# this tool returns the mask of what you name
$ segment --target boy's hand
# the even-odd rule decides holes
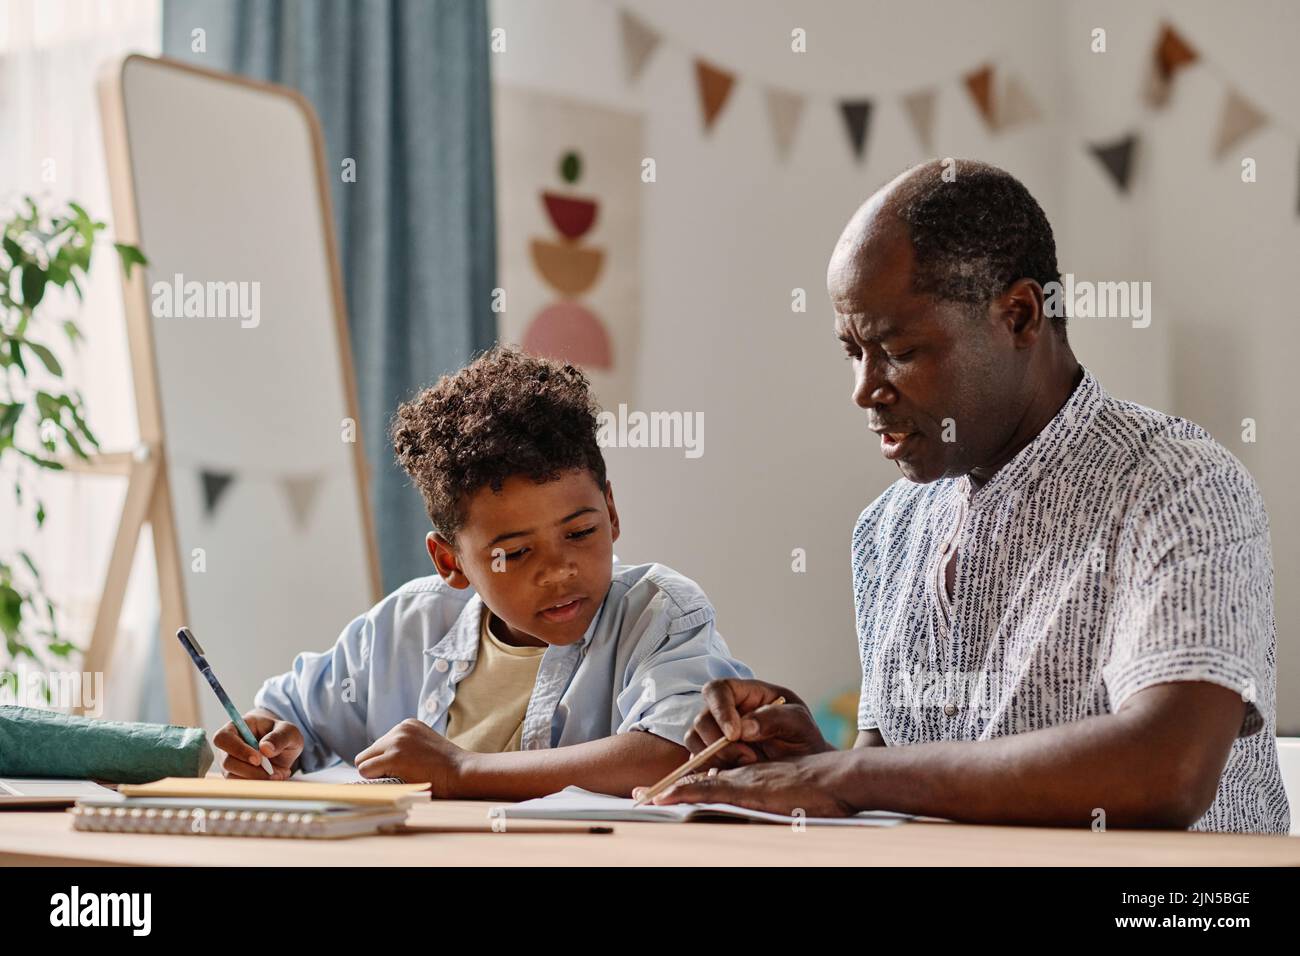
[[[237,778],[262,780],[271,779],[284,780],[292,774],[294,764],[304,749],[304,741],[300,730],[294,724],[280,719],[269,711],[254,709],[242,715],[250,731],[259,741],[259,749],[250,748],[240,735],[233,722],[227,722],[214,736],[213,745],[228,755],[221,765],[224,775]],[[268,757],[276,773],[270,778],[261,765],[263,756]]]
[[[409,783],[431,782],[433,796],[443,798],[455,796],[458,782],[468,752],[456,746],[418,719],[408,718],[397,725],[368,748],[356,755],[354,763],[363,777],[371,778],[389,776],[398,777]]]
[[[709,682],[702,690],[705,705],[683,743],[692,754],[699,753],[724,735],[738,742],[725,748],[703,768],[741,766],[764,761],[793,759],[834,749],[826,742],[807,707],[793,691],[764,681],[728,678]],[[779,706],[771,706],[781,696],[787,702]]]

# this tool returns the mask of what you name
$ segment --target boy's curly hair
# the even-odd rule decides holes
[[[453,375],[446,375],[398,408],[389,430],[397,460],[420,490],[434,528],[451,542],[463,524],[466,498],[485,485],[498,492],[507,478],[520,474],[540,483],[555,479],[564,471],[581,467],[589,470],[603,492],[607,470],[597,439],[599,409],[590,394],[588,379],[576,366],[530,355],[514,347],[496,346]]]

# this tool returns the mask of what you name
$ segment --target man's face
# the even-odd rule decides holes
[[[485,486],[470,496],[454,550],[438,535],[430,535],[430,548],[440,572],[456,587],[473,586],[496,617],[507,626],[515,643],[539,645],[569,645],[581,639],[604,599],[611,583],[613,544],[620,532],[610,484],[602,492],[587,469],[575,469],[552,481],[538,483],[520,475],[507,479],[498,493]],[[448,574],[448,555],[454,562],[455,570]]]
[[[974,316],[968,307],[915,294],[912,290],[913,251],[902,224],[866,224],[866,228],[851,222],[835,251],[828,270],[828,289],[836,314],[836,332],[854,369],[853,401],[867,412],[866,424],[886,458],[895,462],[906,478],[921,483],[962,475],[996,459],[1013,434],[1020,409],[1017,397],[1025,372],[1023,356],[1015,350],[1010,332],[993,307]],[[850,230],[860,229],[859,241],[850,240]]]

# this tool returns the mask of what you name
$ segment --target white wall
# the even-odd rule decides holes
[[[731,647],[759,673],[816,700],[858,684],[848,550],[853,519],[897,474],[878,454],[850,397],[851,378],[834,337],[823,275],[832,244],[857,204],[903,167],[925,158],[899,103],[899,94],[941,80],[935,134],[936,155],[973,156],[1004,166],[1025,181],[1056,226],[1061,267],[1082,277],[1152,280],[1156,311],[1151,329],[1077,322],[1071,334],[1078,355],[1112,393],[1198,420],[1244,459],[1261,482],[1273,519],[1284,726],[1300,727],[1300,665],[1293,635],[1300,603],[1285,585],[1297,575],[1296,508],[1284,492],[1296,455],[1284,437],[1296,401],[1281,390],[1295,315],[1282,281],[1300,238],[1295,209],[1297,137],[1268,133],[1253,141],[1263,181],[1249,188],[1207,158],[1222,87],[1214,76],[1184,75],[1167,114],[1147,116],[1137,99],[1157,17],[1116,2],[1084,7],[1011,0],[987,3],[665,1],[625,3],[666,37],[635,88],[624,82],[616,5],[604,0],[493,0],[490,25],[507,30],[507,52],[493,55],[496,79],[646,113],[646,153],[657,161],[658,182],[644,186],[643,318],[637,407],[705,412],[705,455],[693,461],[672,450],[615,450],[608,456],[626,532],[617,550],[625,560],[658,560],[696,578],[710,594]],[[1201,2],[1179,5],[1179,22],[1269,111],[1300,110],[1292,96],[1300,70],[1286,45],[1300,24],[1295,11],[1251,18]],[[983,128],[959,77],[988,58],[1026,77],[1048,121],[994,137]],[[1131,198],[1122,200],[1083,147],[1084,138],[1116,135],[1134,121],[1150,132]],[[762,82],[810,94],[789,163],[777,161],[767,122]],[[739,71],[738,84],[711,134],[702,134],[691,52]],[[865,162],[854,163],[834,100],[853,93],[876,98]],[[1260,419],[1260,442],[1243,448],[1237,423],[1248,414]],[[1108,27],[1111,52],[1096,58],[1087,48],[1091,27]],[[808,290],[807,314],[789,310],[794,286]],[[790,52],[790,30],[807,30],[808,53]],[[808,551],[807,574],[790,572],[795,547]]]

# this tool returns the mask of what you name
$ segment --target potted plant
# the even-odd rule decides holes
[[[84,300],[83,282],[89,273],[97,235],[106,227],[74,202],[48,215],[30,196],[0,224],[0,468],[13,463],[13,492],[21,514],[30,514],[38,530],[45,524],[46,512],[37,487],[25,480],[27,469],[62,471],[61,458],[70,454],[85,461],[100,445],[86,422],[86,411],[80,391],[68,388],[52,340],[61,332],[69,348],[76,349],[83,336],[73,318],[54,319],[50,289],[71,287],[78,300]],[[28,552],[4,541],[0,546],[0,631],[4,638],[4,653],[0,655],[0,685],[17,681],[9,666],[24,656],[43,665],[52,658],[65,659],[78,648],[59,633],[55,603],[45,589],[37,564]],[[124,272],[148,262],[136,246],[114,242]],[[48,703],[49,684],[40,683]]]

